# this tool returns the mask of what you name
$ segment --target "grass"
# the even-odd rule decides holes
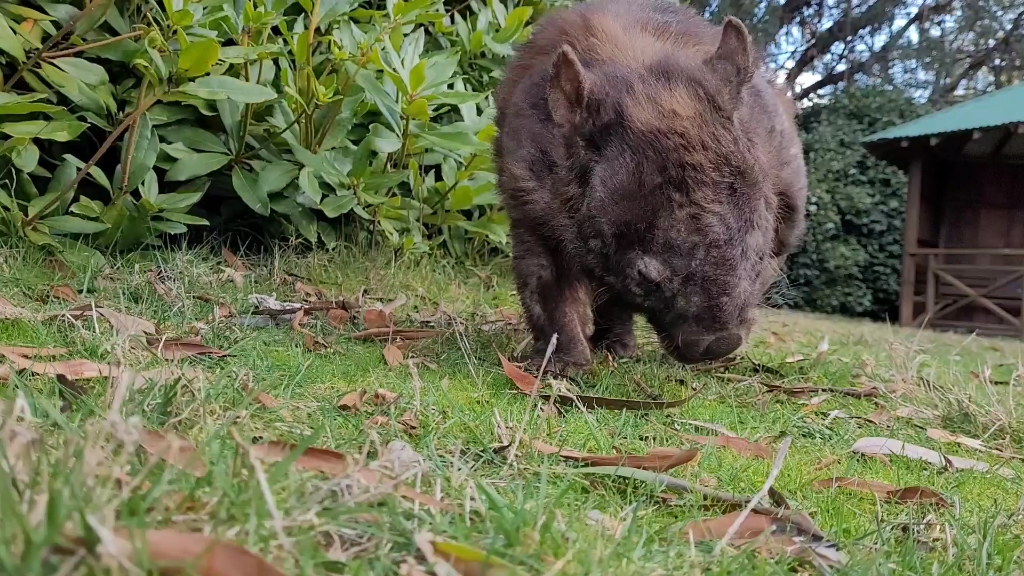
[[[110,530],[164,528],[199,531],[243,545],[289,574],[397,574],[404,562],[425,563],[413,539],[424,531],[487,551],[531,574],[775,574],[789,571],[793,562],[766,560],[753,551],[731,549],[714,558],[713,542],[691,543],[682,529],[689,521],[725,513],[688,494],[667,505],[652,485],[622,479],[568,474],[575,464],[535,453],[524,441],[516,452],[494,450],[518,434],[589,453],[643,453],[655,446],[688,446],[679,434],[710,434],[683,421],[711,422],[775,448],[787,434],[794,440],[775,486],[819,525],[851,558],[838,574],[1021,574],[1024,545],[1023,462],[1009,462],[1017,478],[970,471],[950,471],[894,456],[888,463],[847,452],[860,436],[887,436],[996,465],[1000,459],[956,444],[939,444],[924,435],[927,425],[970,436],[1002,450],[1024,454],[1024,425],[1019,406],[1020,388],[971,377],[989,367],[1021,363],[1018,342],[906,331],[878,324],[767,310],[746,351],[760,363],[777,369],[746,380],[690,370],[668,361],[645,330],[639,359],[599,367],[572,385],[587,393],[630,398],[680,398],[704,386],[687,406],[661,412],[566,411],[555,416],[539,413],[529,398],[513,393],[496,353],[510,355],[525,334],[513,329],[486,332],[479,327],[496,309],[516,310],[516,298],[504,266],[471,270],[443,263],[341,252],[295,255],[286,250],[247,262],[251,271],[242,290],[221,277],[223,262],[211,251],[144,252],[111,263],[106,270],[59,271],[39,252],[7,248],[0,251],[0,295],[31,311],[59,311],[71,305],[49,297],[51,285],[69,283],[88,300],[150,320],[171,335],[187,336],[199,328],[205,343],[229,352],[230,357],[183,359],[209,374],[204,382],[168,383],[131,389],[111,417],[112,392],[104,379],[83,381],[85,396],[67,401],[54,378],[13,373],[0,394],[0,566],[9,574],[128,574],[124,563],[102,552]],[[290,327],[259,328],[209,320],[214,306],[196,296],[212,296],[246,312],[251,292],[296,300],[290,274],[331,293],[384,302],[404,293],[410,301],[395,311],[399,325],[414,326],[414,315],[445,311],[450,335],[416,345],[406,354],[432,362],[417,364],[418,385],[407,366],[387,366],[378,343],[347,340],[318,316],[309,329],[333,343],[327,352],[310,351]],[[396,497],[368,500],[340,479],[294,469],[286,462],[255,467],[232,435],[317,445],[373,462],[392,440],[408,441],[426,461],[426,471],[411,480],[421,490],[457,504],[459,511],[437,512]],[[118,338],[103,323],[0,320],[0,344],[67,347],[69,356],[148,369],[166,363]],[[866,379],[899,396],[879,399],[892,410],[907,404],[936,411],[932,422],[897,419],[889,430],[864,420],[828,417],[833,409],[864,417],[877,409],[875,401],[831,395],[815,410],[805,410],[806,401],[763,391],[762,383],[846,385]],[[703,446],[700,459],[669,474],[720,490],[753,495],[768,476],[771,462]],[[935,488],[954,505],[948,508],[880,502],[869,494],[813,488],[812,482],[836,475]],[[131,425],[176,432],[195,443],[210,472],[199,479],[134,447]],[[335,407],[342,395],[359,388],[399,393],[394,405],[350,414]],[[177,297],[169,303],[158,295],[146,275],[158,265]],[[241,380],[281,401],[278,407],[266,408],[248,397]],[[820,364],[783,362],[793,354],[813,355],[826,336],[829,347]],[[411,436],[396,423],[408,410],[418,410],[419,433]],[[368,419],[387,416],[389,425],[367,427]]]

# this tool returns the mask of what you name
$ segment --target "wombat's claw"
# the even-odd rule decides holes
[[[637,346],[635,341],[619,340],[606,340],[602,341],[597,341],[592,343],[594,350],[601,353],[606,352],[610,353],[615,359],[627,359],[636,358],[638,351]]]

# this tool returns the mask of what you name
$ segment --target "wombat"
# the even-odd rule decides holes
[[[749,33],[741,22],[731,17],[716,27],[689,8],[658,0],[595,0],[543,16],[509,63],[496,94],[497,135],[493,146],[500,193],[510,219],[514,275],[525,318],[533,336],[532,360],[540,361],[554,333],[558,339],[550,366],[564,374],[590,365],[595,349],[626,357],[635,354],[634,314],[645,315],[669,355],[686,364],[722,359],[744,345],[764,295],[803,236],[807,173],[795,123],[796,105],[762,75]]]

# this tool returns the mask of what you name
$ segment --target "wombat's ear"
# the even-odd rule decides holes
[[[726,91],[725,97],[730,108],[737,106],[743,89],[752,80],[754,69],[752,55],[753,51],[751,38],[745,26],[737,19],[731,16],[726,18],[722,31],[720,42],[715,52],[707,61],[707,65]]]
[[[556,123],[564,127],[569,127],[575,124],[584,105],[588,90],[586,73],[572,48],[568,44],[563,44],[556,55],[552,65],[550,82],[547,93],[550,112]]]

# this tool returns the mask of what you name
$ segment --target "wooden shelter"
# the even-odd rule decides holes
[[[863,143],[874,156],[900,167],[908,176],[899,320],[902,326],[927,327],[1024,338],[1024,83],[1015,84],[867,137]]]

